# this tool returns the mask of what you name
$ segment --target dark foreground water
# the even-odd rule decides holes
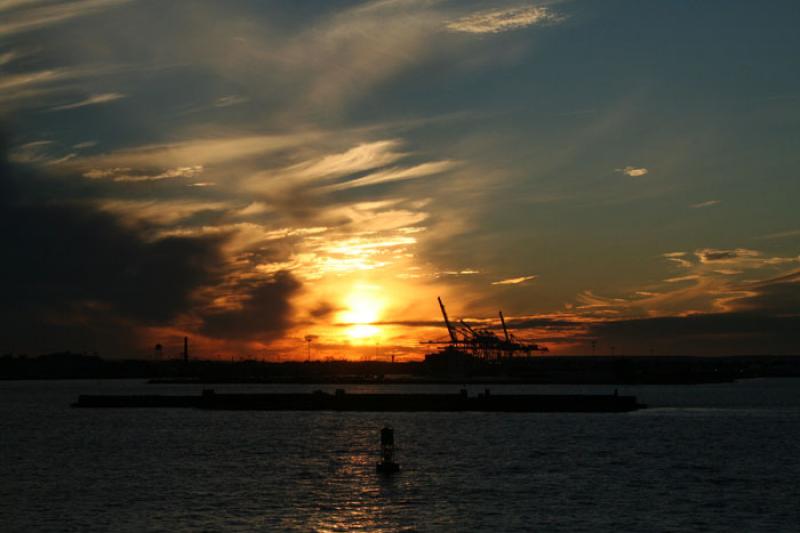
[[[720,385],[619,387],[620,394],[634,393],[654,408],[627,414],[384,413],[214,412],[175,409],[81,410],[68,408],[80,393],[195,393],[202,387],[146,385],[138,381],[0,382],[0,531],[149,531],[250,530],[349,531],[360,530],[515,531],[800,531],[800,379],[773,379]],[[389,479],[375,474],[380,428],[386,423],[394,425],[402,473]],[[492,392],[611,392],[614,387],[492,386]],[[312,390],[313,386],[216,386],[216,390]],[[384,387],[388,391],[454,391],[459,387]],[[351,386],[347,391],[382,390],[375,387]]]

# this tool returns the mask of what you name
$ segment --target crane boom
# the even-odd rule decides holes
[[[502,325],[505,337],[505,340],[507,343],[510,342],[510,339],[507,327],[504,318],[502,311],[503,310],[499,310],[499,315]]]
[[[475,330],[471,327],[462,319],[460,322],[463,326],[465,328],[469,331],[470,334],[475,335],[477,335],[476,334]]]
[[[457,338],[456,333],[448,318],[445,308],[440,297],[437,297],[438,303],[439,303],[444,320],[446,326],[451,340],[453,343],[457,342]]]

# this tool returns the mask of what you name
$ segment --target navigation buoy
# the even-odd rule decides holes
[[[390,474],[398,472],[400,468],[398,464],[394,462],[394,432],[392,428],[388,427],[384,427],[380,432],[381,438],[381,454],[382,460],[376,464],[376,470],[381,473],[386,474]]]

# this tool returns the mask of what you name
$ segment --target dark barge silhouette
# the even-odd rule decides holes
[[[491,394],[489,390],[475,396],[469,396],[465,390],[454,394],[431,393],[391,394],[348,394],[342,389],[337,389],[334,394],[318,391],[310,393],[217,393],[209,388],[200,395],[80,395],[73,407],[92,408],[193,408],[215,410],[315,411],[419,412],[426,411],[452,412],[467,411],[500,412],[629,412],[645,407],[637,402],[636,397],[613,394],[599,395]]]

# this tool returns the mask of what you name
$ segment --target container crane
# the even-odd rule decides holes
[[[523,343],[518,341],[508,330],[502,311],[499,312],[500,321],[504,332],[504,338],[498,337],[494,332],[487,328],[474,328],[460,318],[459,325],[455,325],[450,321],[440,296],[438,301],[449,337],[449,341],[427,341],[426,344],[447,344],[447,349],[461,352],[486,361],[498,361],[517,357],[520,353],[529,358],[532,353],[537,351],[544,352],[548,351],[546,347],[533,343]]]

